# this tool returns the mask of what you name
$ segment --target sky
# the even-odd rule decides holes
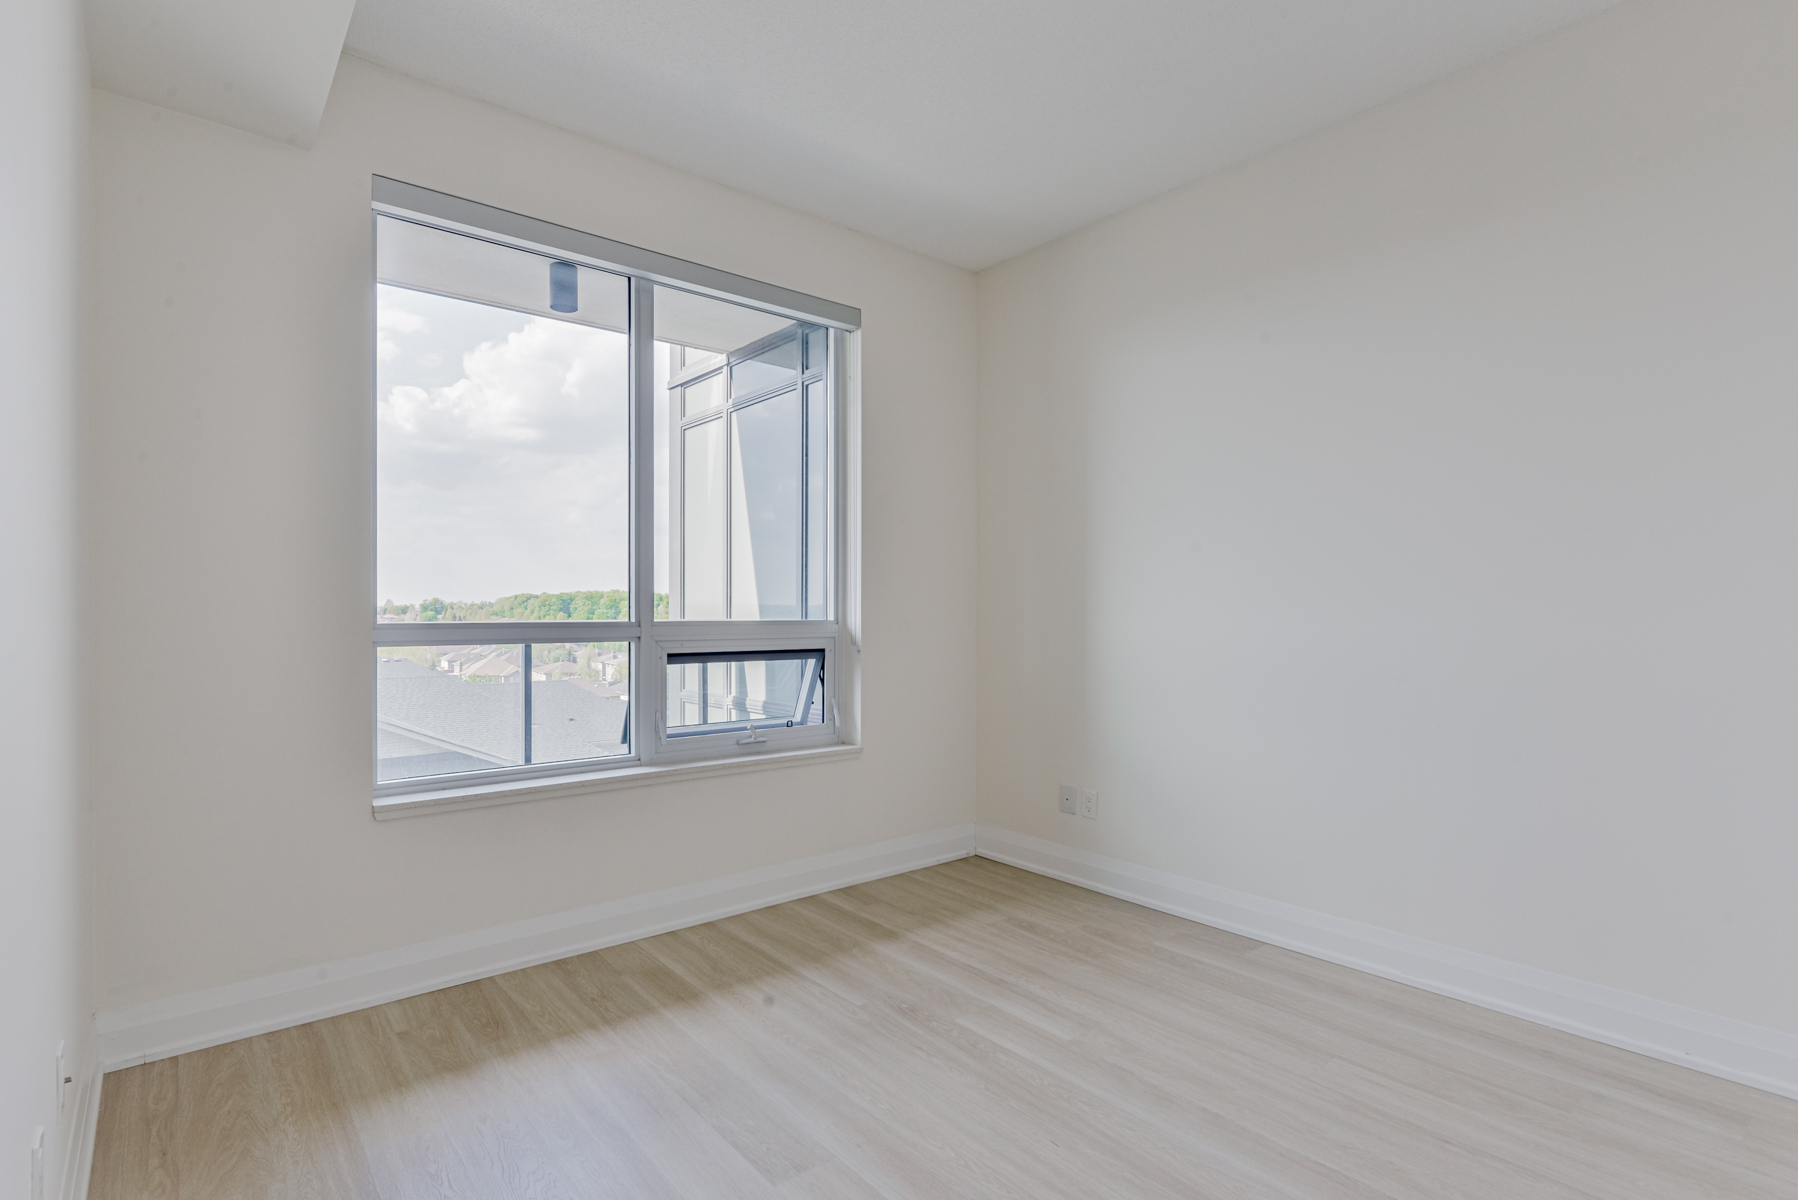
[[[624,334],[381,284],[377,290],[377,600],[407,604],[433,597],[470,603],[518,593],[624,588],[628,583],[628,354]],[[665,480],[659,480],[658,517],[665,512]],[[658,559],[665,557],[665,536],[658,519]]]

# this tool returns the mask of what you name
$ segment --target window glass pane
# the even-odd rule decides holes
[[[382,282],[377,288],[377,593],[382,621],[531,619],[541,611],[590,619],[629,619],[629,398],[627,338],[622,328],[629,287],[621,276],[580,268],[570,296],[566,269],[559,298],[551,292],[553,259],[383,217],[377,238]],[[574,312],[551,312],[550,303],[573,301]]]
[[[518,645],[377,648],[377,781],[387,781],[520,765],[525,761],[522,647]]]
[[[827,391],[822,380],[806,385],[806,560],[805,599],[807,619],[828,619],[829,569],[828,540],[828,436]]]
[[[725,382],[722,374],[689,395],[670,394],[668,382],[707,364],[722,364],[728,356],[792,325],[789,319],[734,303],[659,286],[654,289],[656,398],[655,528],[655,586],[658,618],[718,619],[725,616],[725,509],[723,475],[724,435],[721,423],[712,434],[691,435],[681,427],[689,418],[716,411]],[[689,480],[681,466],[691,446],[702,477]],[[692,508],[687,507],[689,491],[697,491]]]
[[[809,327],[805,333],[806,356],[805,369],[807,373],[818,371],[824,368],[827,360],[827,331],[820,327]]]
[[[801,537],[801,424],[798,392],[793,390],[731,412],[730,507],[731,618],[753,620],[799,620]]]
[[[733,399],[762,393],[791,381],[797,373],[799,364],[799,343],[797,338],[791,338],[756,353],[753,357],[733,364],[730,368],[730,390]]]
[[[719,619],[725,617],[725,487],[724,420],[717,418],[682,431],[682,606],[678,615],[688,619]]]
[[[824,655],[820,650],[761,655],[677,654],[668,656],[667,710],[666,721],[669,738],[748,729],[748,725],[780,727],[824,724],[823,685]]]
[[[629,754],[628,714],[632,658],[629,642],[594,643],[535,644],[531,645],[531,735],[529,754],[531,763],[548,763]]]
[[[679,369],[685,372],[712,365],[721,365],[726,357],[723,353],[706,350],[690,346],[677,346],[673,348],[679,356]]]
[[[681,389],[683,396],[682,415],[691,416],[716,408],[724,402],[723,386],[724,380],[721,372],[706,377]]]

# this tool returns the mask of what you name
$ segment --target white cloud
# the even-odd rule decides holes
[[[396,293],[392,302],[395,354],[382,360],[378,417],[379,591],[383,598],[483,600],[510,593],[624,587],[627,579],[628,449],[627,344],[618,333],[415,293]],[[391,307],[383,288],[382,314]]]
[[[376,352],[378,361],[390,361],[399,354],[399,346],[391,335],[395,333],[405,334],[423,332],[428,329],[428,323],[422,315],[404,310],[384,297],[377,309],[376,331],[377,335]]]

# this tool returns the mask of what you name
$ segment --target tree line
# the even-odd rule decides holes
[[[492,621],[497,620],[537,621],[620,621],[628,619],[628,593],[622,589],[516,594],[489,601],[449,601],[436,597],[414,604],[400,604],[388,599],[378,611],[383,615],[428,622]],[[654,602],[656,620],[668,617],[668,596],[657,592]]]

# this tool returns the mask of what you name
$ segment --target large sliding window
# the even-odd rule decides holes
[[[375,782],[377,798],[825,745],[840,740],[838,693],[842,553],[843,359],[857,310],[379,177],[375,180],[376,338]]]

